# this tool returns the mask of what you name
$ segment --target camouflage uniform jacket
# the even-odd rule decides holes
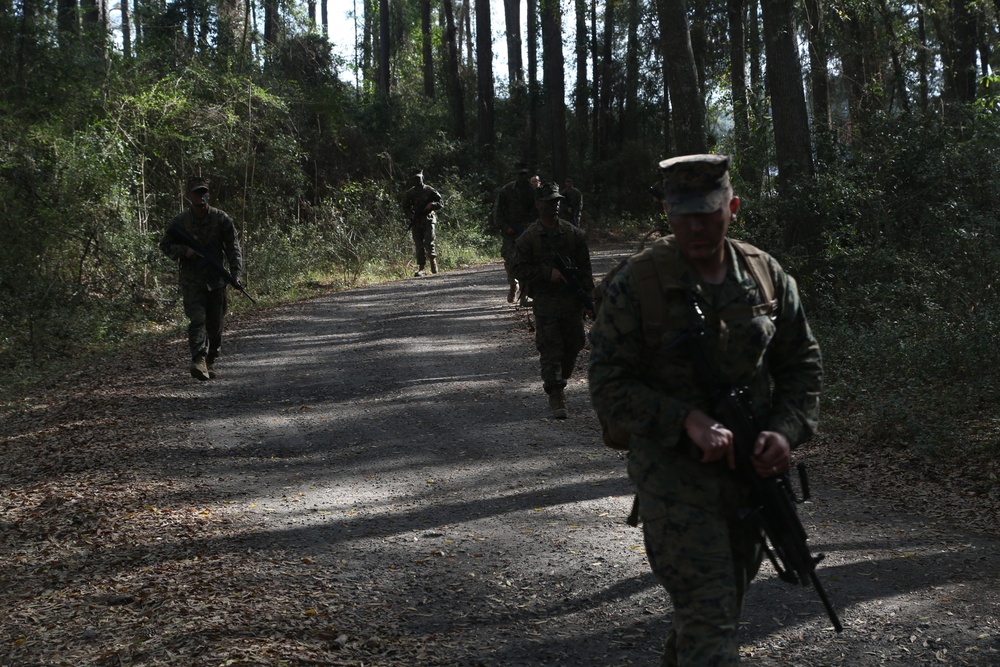
[[[198,242],[210,254],[220,261],[228,263],[230,273],[238,280],[243,269],[243,261],[241,249],[234,221],[226,212],[211,206],[205,216],[198,221],[190,207],[171,221],[171,225],[177,224]],[[185,256],[188,246],[180,242],[171,235],[168,230],[160,241],[159,247],[169,258],[180,261],[180,282],[182,286],[202,287],[209,290],[223,288],[227,283],[213,266],[199,258],[190,259]]]
[[[407,224],[411,226],[416,222],[434,222],[436,217],[435,211],[441,208],[440,203],[443,197],[433,188],[425,184],[424,185],[411,187],[403,194],[402,207],[407,218]],[[438,204],[429,211],[425,210],[429,202]]]
[[[515,231],[515,236],[522,234],[535,218],[536,212],[534,201],[534,193],[529,183],[525,182],[511,181],[505,185],[498,191],[493,213],[494,224],[502,235],[506,227],[512,227]]]
[[[706,284],[668,236],[630,259],[610,282],[591,332],[590,391],[595,410],[617,427],[631,433],[629,471],[634,480],[645,479],[659,467],[678,464],[678,442],[687,441],[683,423],[688,413],[697,408],[711,415],[712,401],[695,365],[688,330],[692,323],[688,298],[693,290],[707,318],[708,350],[723,386],[748,386],[755,418],[765,429],[783,433],[794,448],[813,434],[818,418],[822,371],[820,349],[808,325],[795,283],[769,255],[753,248],[766,263],[773,284],[774,304],[763,304],[762,292],[731,241],[727,240],[727,276],[721,285]],[[660,331],[645,328],[637,276],[649,275],[650,263],[670,268],[671,277],[664,281],[660,272],[663,322]]]
[[[585,233],[568,221],[560,219],[555,227],[545,227],[540,221],[531,224],[517,240],[513,271],[518,280],[532,285],[531,297],[540,305],[566,298],[578,299],[575,292],[567,285],[551,281],[554,254],[561,254],[570,266],[577,269],[577,277],[583,288],[589,292],[594,288],[590,255]]]
[[[565,189],[561,192],[564,198],[561,210],[563,213],[571,217],[574,223],[579,224],[582,212],[583,204],[583,197],[582,192],[578,189],[573,187]]]

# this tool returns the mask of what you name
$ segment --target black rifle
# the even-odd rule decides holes
[[[432,204],[432,211],[440,210],[443,206],[443,198],[440,193],[435,193],[425,200],[420,207],[410,212],[410,221],[407,227],[407,232],[411,231],[420,218],[424,217],[427,213],[426,208],[428,204]]]
[[[200,258],[200,262],[213,268],[226,282],[245,296],[256,306],[257,302],[249,295],[245,289],[224,266],[221,260],[214,256],[180,226],[180,224],[175,222],[167,228],[166,234],[195,251]]]
[[[710,387],[715,398],[715,405],[712,416],[732,432],[737,473],[750,492],[750,507],[744,512],[744,520],[754,522],[759,541],[781,580],[791,584],[806,585],[811,582],[826,610],[836,632],[842,632],[843,628],[816,574],[816,565],[824,558],[824,554],[812,555],[807,544],[807,535],[797,514],[796,504],[809,499],[809,489],[804,463],[797,466],[802,492],[801,500],[796,497],[788,473],[765,478],[758,475],[751,461],[754,445],[760,430],[752,413],[748,390],[744,387],[730,388]],[[689,301],[692,318],[692,327],[689,333],[698,371],[708,384],[719,385],[719,376],[705,348],[706,333],[705,316],[692,292]],[[701,456],[700,450],[692,443],[693,455]]]
[[[553,254],[553,265],[564,277],[568,286],[572,289],[583,305],[585,310],[589,312],[596,318],[595,306],[591,292],[584,288],[579,276],[579,268],[571,266],[565,257],[558,253]]]

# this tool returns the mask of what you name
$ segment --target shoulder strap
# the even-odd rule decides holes
[[[648,344],[654,347],[658,345],[663,334],[667,327],[664,295],[670,290],[685,289],[678,275],[679,264],[676,260],[677,249],[671,236],[656,242],[645,250],[633,256],[629,260],[634,277],[642,315],[643,334]]]
[[[765,314],[773,314],[777,309],[774,286],[766,254],[751,244],[734,239],[730,239],[737,252],[743,259],[748,270],[761,293],[762,303],[754,308],[754,316]]]

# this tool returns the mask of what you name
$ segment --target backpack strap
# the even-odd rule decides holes
[[[659,345],[663,334],[668,328],[664,296],[671,290],[687,290],[691,288],[682,281],[683,262],[679,260],[679,250],[672,235],[657,241],[645,250],[628,259],[634,277],[642,313],[643,335],[651,348]],[[756,305],[732,304],[715,315],[720,321],[748,319],[764,315],[772,316],[778,308],[768,257],[764,252],[746,242],[729,239],[738,257],[760,292],[762,302]]]
[[[753,317],[764,315],[773,315],[777,310],[778,304],[776,299],[774,286],[766,253],[748,243],[733,239],[729,239],[738,255],[742,257],[748,270],[761,293],[762,303],[753,307]]]
[[[676,259],[678,250],[671,236],[658,241],[643,251],[633,256],[628,260],[634,277],[642,315],[643,335],[649,346],[654,348],[659,346],[663,333],[668,329],[664,295],[670,290],[681,290],[686,289],[677,272],[681,265]]]

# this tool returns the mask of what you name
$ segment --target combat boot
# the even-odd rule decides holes
[[[414,273],[414,277],[420,277],[424,275],[424,265],[422,264],[418,266],[418,270]]]
[[[509,289],[506,300],[508,304],[512,304],[514,301],[516,293],[516,284],[511,283]]]
[[[214,365],[214,358],[208,358],[206,361],[207,374],[210,379],[215,379],[217,376],[216,371]]]
[[[436,274],[438,271],[437,263],[435,258],[431,258],[430,263],[430,269],[432,274]]]
[[[190,372],[193,377],[201,381],[206,381],[210,378],[206,361],[206,358],[204,354],[200,354],[194,358],[190,367]]]
[[[549,403],[554,419],[566,419],[568,416],[568,410],[566,404],[564,392],[562,389],[556,389],[549,393]]]

